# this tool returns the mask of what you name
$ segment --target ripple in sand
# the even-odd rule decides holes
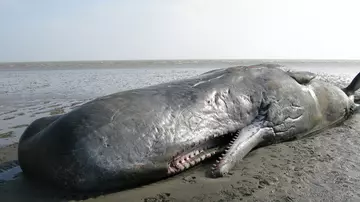
[[[17,110],[10,110],[12,111],[3,112],[5,113],[0,113],[0,117],[2,115],[4,115],[12,113],[17,112]]]
[[[29,124],[19,124],[21,125],[17,125],[9,128],[15,129],[18,128],[21,128],[29,126]]]
[[[53,109],[51,112],[50,110],[50,115],[56,115],[65,113],[64,109],[62,108],[57,108]]]
[[[13,135],[14,131],[8,131],[10,132],[0,133],[0,139],[13,137]]]
[[[2,119],[4,120],[10,120],[15,118],[15,116],[9,116],[11,117],[6,117]]]

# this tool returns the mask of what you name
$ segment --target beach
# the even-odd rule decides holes
[[[110,193],[90,194],[68,193],[40,183],[31,182],[23,177],[20,173],[7,175],[9,179],[0,181],[0,201],[68,201],[75,200],[98,201],[232,201],[360,201],[360,145],[360,114],[356,114],[344,123],[315,135],[298,140],[259,148],[253,151],[237,164],[229,176],[215,179],[208,177],[208,173],[215,160],[211,159],[185,172],[170,178],[134,189]],[[46,116],[65,113],[97,97],[124,90],[146,86],[178,79],[188,78],[213,69],[252,63],[261,63],[261,61],[254,62],[232,61],[216,61],[163,62],[151,63],[123,63],[119,64],[89,63],[24,64],[16,66],[0,65],[0,165],[0,175],[17,168],[17,143],[23,131],[35,119]],[[322,79],[343,87],[349,83],[359,70],[359,63],[329,62],[318,63],[304,62],[282,62],[292,69],[316,72]]]

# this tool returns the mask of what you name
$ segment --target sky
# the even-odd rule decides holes
[[[80,0],[0,0],[0,62],[31,61],[116,60],[159,59],[317,59],[360,59],[360,2],[355,0],[218,0]]]

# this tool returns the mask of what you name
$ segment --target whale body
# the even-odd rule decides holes
[[[343,89],[317,79],[315,74],[308,72],[285,71],[273,64],[260,64],[258,65],[233,67],[214,70],[191,78],[120,92],[95,99],[66,114],[40,118],[31,123],[20,138],[18,150],[18,158],[20,166],[26,176],[54,184],[62,188],[79,191],[99,191],[135,187],[179,173],[217,154],[219,158],[211,169],[214,177],[226,175],[238,161],[256,147],[297,139],[324,129],[346,120],[360,105],[355,103],[353,94],[360,86],[360,78],[359,73],[347,88]]]

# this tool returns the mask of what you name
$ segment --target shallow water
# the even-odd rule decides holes
[[[0,183],[3,182],[7,181],[14,180],[18,174],[22,172],[22,171],[19,165],[18,167],[18,162],[16,161],[11,161],[6,163],[0,164]]]

